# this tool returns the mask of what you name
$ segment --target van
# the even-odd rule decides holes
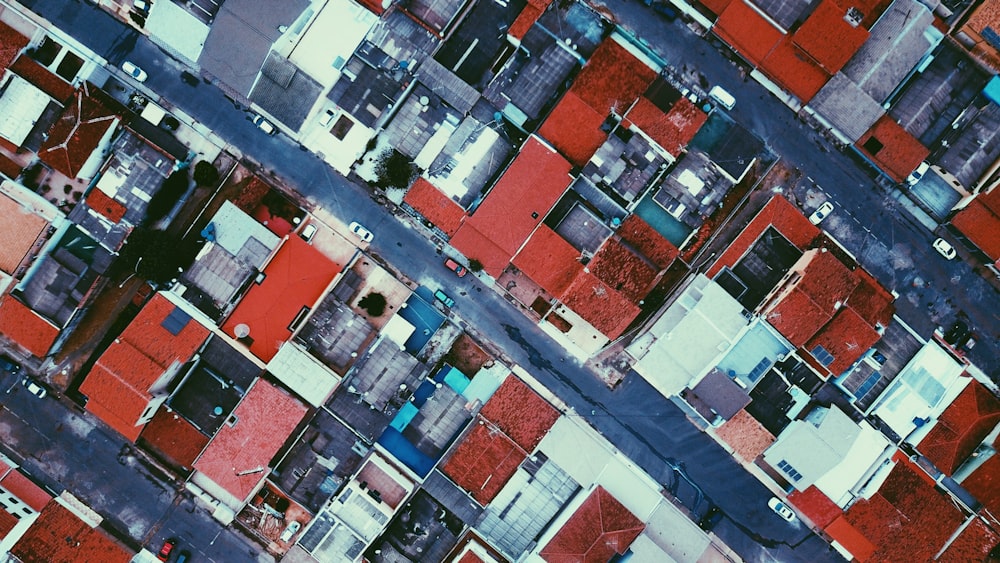
[[[732,95],[720,86],[714,86],[708,94],[709,98],[721,106],[728,110],[732,110],[735,106],[736,100]]]

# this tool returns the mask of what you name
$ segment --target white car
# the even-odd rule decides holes
[[[361,224],[357,222],[352,222],[349,226],[350,232],[354,234],[366,242],[370,242],[373,238],[373,234]]]
[[[269,135],[273,135],[276,130],[273,124],[268,121],[262,116],[258,114],[253,118],[253,122],[260,130]]]
[[[282,533],[280,537],[280,541],[285,542],[290,542],[295,535],[301,528],[301,524],[297,521],[292,520],[286,527]]]
[[[141,83],[145,81],[148,77],[147,73],[133,63],[126,61],[121,64],[121,69],[137,81]]]
[[[788,522],[793,522],[796,518],[795,514],[789,507],[776,497],[772,497],[768,502],[769,508]]]
[[[22,385],[26,388],[28,392],[40,399],[45,398],[47,394],[46,390],[38,384],[26,376],[22,381]]]
[[[922,162],[906,179],[907,185],[912,186],[919,182],[919,181],[929,168],[929,164],[926,162]]]
[[[813,225],[817,225],[820,223],[833,211],[834,207],[830,201],[824,203],[814,212],[809,216],[809,220]]]
[[[942,238],[937,238],[932,244],[932,245],[936,251],[948,260],[952,260],[956,257],[957,253],[953,246]]]

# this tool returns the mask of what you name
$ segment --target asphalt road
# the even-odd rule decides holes
[[[354,185],[283,136],[266,137],[251,124],[247,115],[210,84],[188,85],[179,80],[182,67],[145,39],[101,12],[93,18],[79,15],[96,11],[90,5],[46,0],[32,3],[34,9],[115,64],[128,58],[150,73],[146,85],[275,174],[303,196],[347,221],[360,220],[376,234],[371,250],[410,278],[433,288],[441,287],[456,299],[454,312],[533,374],[657,480],[670,488],[675,481],[674,467],[682,465],[703,494],[722,507],[727,516],[714,531],[748,561],[813,561],[838,559],[819,538],[797,525],[786,524],[765,507],[771,493],[710,439],[685,420],[684,414],[639,379],[629,379],[612,392],[585,369],[563,359],[565,352],[508,303],[470,277],[457,279],[442,267],[436,247],[370,200],[366,191]],[[791,116],[790,112],[753,82],[743,82],[739,72],[701,39],[675,23],[667,24],[636,2],[608,2],[620,21],[662,51],[670,61],[698,69],[712,84],[720,83],[739,99],[733,116],[757,130],[779,154],[799,165],[821,190],[811,185],[800,188],[807,211],[815,198],[829,194],[838,208],[823,226],[850,234],[849,216],[871,229],[860,243],[859,259],[884,262],[867,265],[884,282],[889,277],[893,287],[904,286],[918,275],[942,291],[953,288],[950,282],[958,274],[960,286],[948,298],[971,314],[982,312],[971,306],[977,298],[975,275],[962,263],[939,265],[928,251],[930,235],[917,229],[896,206],[882,207],[889,199],[855,162],[836,152],[824,152],[814,135]],[[900,303],[900,315],[925,335],[924,293]],[[145,515],[145,521],[158,522],[173,503],[129,506]],[[681,481],[677,494],[688,506],[700,512],[706,507],[690,485]],[[117,481],[142,488],[146,476],[124,474]],[[202,527],[194,527],[192,539],[197,545],[209,544]],[[125,509],[99,500],[93,506],[103,513]],[[98,468],[110,461],[95,455],[91,461]],[[908,251],[908,265],[897,257]],[[887,249],[884,254],[872,249],[881,245]]]

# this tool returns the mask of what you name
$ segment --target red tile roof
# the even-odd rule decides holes
[[[799,249],[805,249],[820,233],[819,229],[808,221],[806,217],[783,196],[775,195],[769,201],[720,256],[708,271],[708,277],[714,277],[724,267],[731,267],[739,261],[768,227],[772,226]]]
[[[607,138],[607,132],[600,129],[608,114],[599,112],[588,105],[570,90],[564,96],[543,123],[538,134],[549,142],[572,163],[578,166],[586,164]]]
[[[518,445],[527,452],[531,452],[537,445],[559,417],[558,411],[517,377],[512,375],[507,377],[498,389],[480,411],[480,415],[497,426]]]
[[[886,113],[857,141],[856,146],[889,176],[898,182],[902,182],[929,154],[929,150],[910,134],[890,116]],[[866,143],[871,139],[881,144],[881,148],[874,153],[865,148]]]
[[[807,55],[792,43],[792,39],[786,36],[769,53],[760,64],[760,68],[776,83],[784,90],[792,94],[804,104],[809,102],[827,82],[831,76],[819,66]]]
[[[0,302],[0,332],[35,356],[40,358],[45,356],[59,334],[60,329],[34,312],[18,300],[9,295]]]
[[[744,1],[733,0],[720,15],[712,31],[754,65],[759,65],[783,37],[783,33],[756,10]]]
[[[498,246],[488,237],[466,221],[451,239],[450,244],[468,258],[478,260],[483,266],[485,272],[494,277],[498,277],[510,262],[511,256]]]
[[[796,347],[801,346],[820,330],[831,317],[834,312],[823,308],[811,298],[807,292],[799,288],[795,288],[781,299],[776,305],[769,309],[765,317],[768,322]]]
[[[676,247],[637,215],[628,215],[616,232],[619,237],[659,268],[663,269],[670,265],[680,253]]]
[[[377,15],[381,15],[385,12],[385,8],[382,6],[382,2],[378,0],[360,0],[359,3],[364,7]]]
[[[849,307],[842,307],[824,328],[806,343],[805,348],[809,351],[820,345],[834,357],[834,361],[825,367],[833,374],[840,374],[847,370],[853,363],[859,359],[880,339],[881,335],[864,319],[854,310]]]
[[[597,278],[620,293],[631,302],[636,303],[645,298],[652,288],[658,272],[654,265],[637,254],[620,239],[614,237],[609,239],[601,246],[588,266],[591,273]]]
[[[546,225],[540,225],[528,240],[517,256],[513,259],[512,264],[551,295],[558,297],[566,290],[583,268],[580,262],[581,253]]]
[[[208,329],[179,309],[161,294],[156,294],[143,308],[136,317],[100,357],[80,387],[80,392],[88,397],[86,408],[133,442],[142,430],[138,423],[153,397],[149,390],[173,365],[186,363],[209,335]],[[172,314],[187,320],[175,335],[162,325]]]
[[[0,154],[0,172],[10,178],[15,178],[19,175],[23,168],[22,166],[4,154]]]
[[[0,72],[8,66],[29,42],[29,38],[22,35],[18,31],[4,23],[0,21]]]
[[[872,544],[878,547],[869,560],[893,562],[930,561],[964,519],[962,514],[944,494],[937,492],[916,467],[903,458],[896,466],[878,492],[870,500],[859,499],[846,513],[846,520]]]
[[[53,498],[50,494],[30,480],[17,470],[12,470],[0,481],[0,485],[34,510],[41,512]]]
[[[99,528],[92,528],[58,503],[50,503],[21,539],[9,551],[24,563],[76,563],[80,562],[125,563],[130,561],[134,553],[116,542]]]
[[[509,36],[519,40],[524,38],[525,35],[538,19],[544,11],[544,8],[527,4],[520,13],[511,25],[507,32]]]
[[[919,444],[918,449],[942,471],[950,475],[966,460],[1000,421],[1000,401],[979,382],[973,380],[940,416],[936,424]]]
[[[20,521],[20,520],[7,511],[0,511],[0,540],[4,539],[10,532]]]
[[[953,542],[937,561],[945,563],[966,563],[972,561],[986,561],[992,548],[1000,543],[1000,535],[989,528],[977,517]]]
[[[814,484],[804,491],[793,491],[788,498],[789,502],[817,526],[821,528],[825,528],[838,517],[842,516],[842,510],[826,495],[818,489]]]
[[[863,269],[859,268],[852,271],[855,277],[859,282],[847,300],[847,304],[873,327],[877,324],[887,327],[891,321],[895,310],[893,303],[894,299],[891,293],[885,288],[869,273]]]
[[[467,436],[459,443],[442,469],[455,483],[470,493],[473,498],[484,506],[492,501],[502,488],[513,475],[521,463],[526,457],[526,453],[506,435],[492,426],[480,417]]]
[[[249,349],[254,355],[266,362],[273,358],[281,344],[286,341],[292,334],[288,327],[304,307],[313,307],[342,268],[330,260],[318,250],[299,237],[291,236],[286,239],[270,262],[264,268],[265,279],[259,284],[253,285],[222,327],[226,333],[235,337],[235,327],[243,323],[250,328]]]
[[[987,194],[982,194],[975,198],[964,208],[955,214],[950,223],[965,236],[993,261],[1000,261],[1000,236],[996,236],[1000,229],[1000,214],[993,210],[988,203],[987,198],[995,198],[1000,200],[1000,189],[995,189]]]
[[[269,473],[268,466],[271,460],[293,432],[308,410],[304,404],[285,391],[262,379],[258,379],[235,409],[194,465],[195,469],[205,475],[241,501],[245,501]]]
[[[144,428],[140,436],[140,440],[145,442],[158,451],[165,457],[179,466],[190,469],[198,456],[209,442],[209,438],[200,432],[189,422],[175,413],[164,410],[159,410]]]
[[[636,57],[615,40],[608,38],[601,43],[579,74],[570,90],[586,104],[601,114],[606,116],[615,107],[620,115],[641,95],[656,77],[658,72]]]
[[[640,308],[626,299],[622,294],[607,286],[592,274],[584,272],[578,275],[561,299],[565,306],[572,310],[605,336],[612,340],[620,336],[640,312]]]
[[[636,103],[628,112],[626,116],[629,121],[673,156],[679,156],[683,150],[702,126],[707,120],[707,114],[686,98],[680,98],[666,114],[645,97],[640,97]]]
[[[454,235],[466,214],[464,209],[421,176],[410,188],[406,194],[403,201],[412,207],[426,219],[443,231],[450,237]]]
[[[824,530],[832,539],[836,541],[854,556],[855,560],[863,563],[869,560],[877,549],[877,547],[847,521],[845,516],[840,516],[835,520]]]
[[[962,480],[961,485],[987,509],[994,514],[1000,513],[1000,455],[995,454],[980,465],[971,475]],[[1000,442],[995,442],[994,446],[1000,446]]]
[[[463,231],[471,227],[503,253],[504,267],[570,185],[570,164],[551,148],[534,137],[530,137],[525,143],[520,152],[472,216],[464,221],[451,243],[468,258],[478,258],[485,266],[488,260],[494,263],[499,261],[500,256],[492,249],[487,249],[487,257],[476,255],[485,245],[473,233],[463,236]]]
[[[549,563],[602,563],[612,560],[616,554],[624,554],[630,545],[645,530],[645,524],[602,487],[598,486],[538,554]]]
[[[38,151],[39,158],[56,170],[71,178],[75,178],[84,164],[98,146],[101,140],[110,128],[115,126],[118,116],[115,110],[98,97],[85,82],[72,101],[66,107],[61,117],[48,131],[48,137]]]
[[[801,26],[792,34],[791,40],[811,57],[821,67],[831,75],[839,71],[864,43],[870,34],[863,26],[852,26],[845,18],[847,11],[834,0],[823,0]]]
[[[85,201],[90,208],[114,223],[119,223],[125,215],[127,208],[122,204],[115,200],[99,189],[94,188],[88,195]]]
[[[700,3],[706,7],[711,13],[717,15],[722,13],[729,5],[733,0],[700,0]]]
[[[14,72],[33,84],[61,104],[65,104],[74,94],[75,88],[71,84],[38,63],[26,56],[19,56],[9,68]]]

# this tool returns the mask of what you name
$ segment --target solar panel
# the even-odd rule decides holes
[[[171,313],[162,321],[161,326],[170,333],[175,336],[180,333],[191,319],[189,315],[178,307],[175,307]]]

